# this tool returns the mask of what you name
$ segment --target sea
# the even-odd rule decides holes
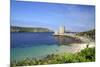
[[[81,41],[68,37],[62,37],[54,36],[52,32],[11,32],[11,40],[10,38],[11,42],[11,47],[10,45],[11,51],[10,49],[11,53],[10,51],[11,56],[10,57],[11,61],[18,61],[25,60],[27,58],[41,59],[47,56],[48,55],[55,54],[66,53],[73,52],[76,47],[77,47],[79,46],[75,46],[69,45],[76,42],[77,42],[77,43]]]

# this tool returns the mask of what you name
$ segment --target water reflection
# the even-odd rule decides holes
[[[73,43],[82,43],[82,41],[81,40],[77,38],[73,38],[68,36],[54,36],[57,41],[59,45],[69,45]]]

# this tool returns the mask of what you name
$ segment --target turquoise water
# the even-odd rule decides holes
[[[53,35],[52,37],[52,33],[11,33],[11,61],[16,60],[16,61],[23,60],[27,58],[33,58],[40,59],[46,57],[47,55],[60,53],[69,52],[73,52],[73,49],[77,47],[78,46],[63,45],[59,45],[59,40],[57,40]],[[66,39],[69,41],[71,40]]]
[[[59,47],[56,45],[41,45],[43,46],[39,46],[33,47],[35,46],[31,47],[19,48],[13,48],[11,52],[13,53],[12,56],[13,60],[19,60],[23,59],[27,57],[32,58],[41,58],[45,56],[53,53],[57,53],[59,51]]]
[[[11,52],[12,53],[11,56],[12,60],[22,60],[26,58],[35,58],[40,59],[46,57],[48,55],[52,54],[56,54],[68,52],[73,52],[73,48],[75,48],[75,46],[66,46],[62,45],[64,46],[50,45],[41,45],[43,46],[39,46],[33,47],[35,46],[31,47],[19,48],[13,48]]]

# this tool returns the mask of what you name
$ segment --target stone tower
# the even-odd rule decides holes
[[[62,25],[59,29],[59,34],[63,35],[65,32],[65,27],[63,26]]]

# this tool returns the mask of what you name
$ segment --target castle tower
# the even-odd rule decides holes
[[[63,26],[62,25],[59,29],[59,34],[64,34],[65,32],[65,27]]]

